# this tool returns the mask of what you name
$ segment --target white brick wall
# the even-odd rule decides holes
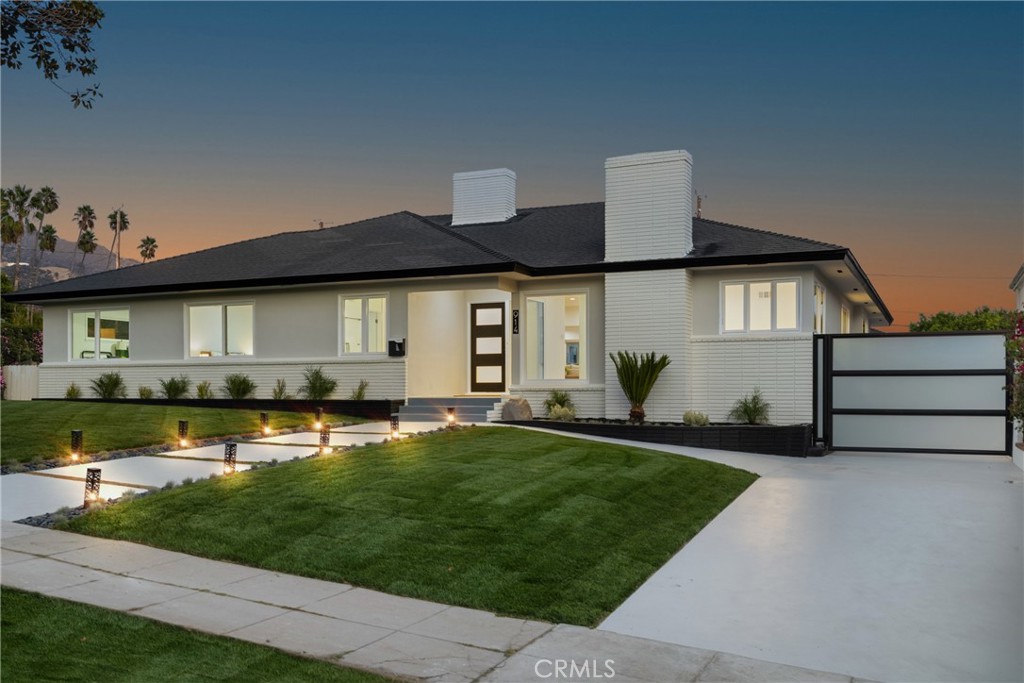
[[[595,418],[604,416],[605,406],[605,385],[587,385],[575,389],[562,387],[557,389],[568,391],[574,403],[577,417]],[[538,418],[546,416],[546,410],[543,403],[550,393],[550,389],[531,388],[527,389],[514,386],[509,389],[512,395],[525,398],[530,404],[534,417]]]
[[[606,160],[605,221],[606,246],[605,257],[607,261],[619,261],[661,258],[682,257],[692,249],[692,157],[686,151],[670,151],[614,157]]]
[[[187,375],[192,382],[191,396],[195,396],[195,384],[202,381],[210,381],[219,398],[223,397],[219,392],[224,376],[235,372],[247,374],[258,386],[255,397],[270,399],[278,377],[286,380],[289,393],[298,398],[298,390],[303,383],[303,371],[306,366],[322,366],[325,373],[340,381],[332,399],[346,399],[362,378],[368,380],[367,399],[404,399],[406,395],[405,370],[404,359],[387,359],[341,362],[335,359],[322,361],[233,362],[171,363],[79,363],[44,364],[39,366],[39,395],[43,398],[63,398],[69,383],[74,382],[82,389],[82,398],[93,398],[89,382],[104,372],[119,371],[127,386],[129,398],[136,398],[138,386],[149,386],[158,397],[160,390],[159,380],[182,374]]]
[[[807,423],[812,421],[812,390],[813,386],[812,339],[808,334],[781,337],[695,337],[691,345],[691,358],[692,366],[690,390],[691,409],[707,413],[713,421],[724,421],[736,400],[752,392],[758,386],[772,406],[770,421],[777,424]]]
[[[489,170],[459,173],[453,174],[453,226],[504,221],[516,215],[516,174],[509,169],[502,168]]]
[[[614,365],[607,355],[621,350],[629,352],[667,354],[672,362],[662,374],[645,406],[648,419],[679,421],[687,407],[689,392],[689,341],[692,329],[692,290],[689,273],[683,270],[607,273],[605,286],[606,374],[605,413],[608,418],[627,418],[629,405],[618,384]]]

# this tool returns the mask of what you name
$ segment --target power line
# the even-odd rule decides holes
[[[876,274],[868,274],[869,277],[883,277],[906,278],[937,279],[970,279],[1003,280],[1008,282],[1010,278],[1003,276],[964,276],[942,275],[906,274],[894,274],[878,273]]]

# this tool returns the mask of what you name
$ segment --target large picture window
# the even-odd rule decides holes
[[[524,329],[526,375],[528,380],[585,380],[587,376],[587,298],[585,294],[576,294],[541,296],[528,296],[526,300],[526,317]]]
[[[385,353],[387,349],[386,324],[387,299],[383,296],[362,296],[358,297],[345,297],[342,301],[342,327],[341,334],[343,354],[376,353]]]
[[[71,360],[101,360],[126,359],[130,357],[130,330],[129,311],[124,309],[104,310],[74,311],[71,317]]]
[[[254,343],[253,318],[254,304],[214,304],[188,306],[189,350],[189,357],[249,356],[253,355]]]
[[[722,331],[726,333],[796,331],[800,329],[799,314],[799,280],[768,280],[764,281],[736,282],[721,283],[721,321]]]

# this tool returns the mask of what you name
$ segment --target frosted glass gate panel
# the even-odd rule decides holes
[[[851,450],[993,454],[1009,454],[1011,441],[1006,388],[1008,377],[1004,335],[996,333],[912,334],[882,335],[820,335],[815,337],[815,428],[817,437],[830,449]]]

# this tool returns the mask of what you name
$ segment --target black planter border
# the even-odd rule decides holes
[[[318,407],[323,408],[325,412],[376,420],[386,420],[405,402],[387,399],[379,400],[337,400],[327,399],[320,401],[299,400],[249,399],[135,399],[109,399],[90,398],[86,399],[32,399],[38,401],[63,401],[89,403],[114,403],[132,405],[148,405],[183,406],[201,408],[217,408],[268,411],[283,411],[301,413],[313,413]]]
[[[591,422],[582,421],[564,422],[544,420],[507,421],[507,424],[542,428],[609,438],[627,439],[644,442],[752,453],[797,457],[822,456],[824,451],[813,447],[813,433],[811,424],[784,425],[727,425],[693,426],[656,424],[634,425],[623,423]]]

